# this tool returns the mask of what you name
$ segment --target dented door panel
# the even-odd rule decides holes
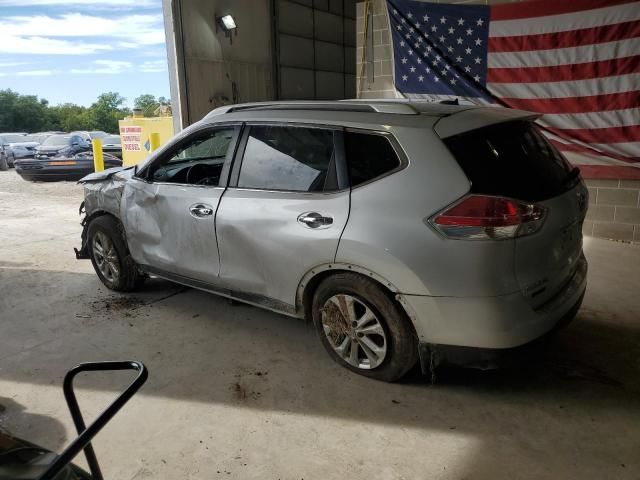
[[[219,272],[219,263],[218,250],[215,232],[215,212],[225,188],[175,184],[149,183],[133,178],[125,187],[122,203],[123,222],[127,235],[128,244],[133,258],[137,263],[154,267],[174,274],[216,284]],[[193,215],[192,208],[197,205],[203,205],[202,211],[211,210],[209,214],[199,216]]]
[[[222,198],[216,220],[221,265],[220,282],[226,288],[247,292],[274,299],[295,306],[295,297],[299,282],[305,274],[316,265],[334,262],[338,243],[349,214],[349,191],[330,193],[311,193],[264,191],[229,188]],[[326,218],[325,224],[316,226],[312,221],[310,226],[303,222],[309,213],[317,213]]]

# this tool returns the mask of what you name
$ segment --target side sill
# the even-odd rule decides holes
[[[245,303],[277,313],[296,318],[304,318],[296,310],[294,306],[266,296],[217,287],[208,283],[162,270],[148,265],[139,265],[139,269],[145,273],[152,275],[183,285],[237,301]]]

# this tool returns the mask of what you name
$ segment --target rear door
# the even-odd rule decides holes
[[[122,217],[130,250],[134,259],[149,270],[162,275],[171,274],[213,285],[217,283],[219,271],[219,257],[215,231],[215,215],[227,182],[229,168],[240,126],[231,125],[202,128],[188,136],[175,146],[168,150],[125,185],[122,202]]]
[[[231,184],[221,200],[216,220],[221,266],[220,278],[225,287],[246,296],[247,300],[263,303],[271,301],[274,308],[289,309],[295,305],[296,290],[303,275],[317,265],[333,262],[341,235],[348,218],[349,208],[349,193],[343,159],[342,133],[339,129],[284,125],[250,124],[244,131]]]
[[[555,295],[566,283],[576,269],[582,250],[582,226],[588,201],[588,194],[577,169],[572,168],[564,158],[548,141],[532,122],[525,120],[517,120],[484,127],[446,138],[445,142],[470,180],[472,193],[507,197],[544,206],[546,210],[545,220],[540,230],[533,234],[515,238],[515,274],[520,287],[534,307],[541,305]]]

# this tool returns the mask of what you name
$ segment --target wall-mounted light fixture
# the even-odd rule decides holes
[[[234,18],[231,14],[227,14],[220,16],[216,16],[216,27],[220,27],[220,28],[230,40],[232,44],[232,33],[236,33],[234,34],[237,35],[237,26],[236,22]]]
[[[217,18],[217,21],[220,26],[225,32],[229,32],[236,29],[237,27],[235,20],[231,14],[227,14]]]

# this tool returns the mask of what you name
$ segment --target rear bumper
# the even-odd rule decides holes
[[[503,349],[482,348],[422,343],[419,346],[419,350],[422,368],[425,373],[432,367],[442,365],[451,365],[481,369],[485,370],[510,367],[521,364],[541,353],[546,342],[557,332],[569,324],[575,317],[582,303],[584,295],[584,291],[574,306],[556,323],[552,329],[540,337],[523,345],[515,347]]]
[[[587,262],[582,254],[572,277],[556,295],[541,307],[534,309],[521,293],[495,297],[435,297],[403,295],[399,298],[413,321],[421,344],[444,346],[467,347],[479,349],[509,349],[527,344],[543,336],[575,314],[581,303],[586,288]]]

